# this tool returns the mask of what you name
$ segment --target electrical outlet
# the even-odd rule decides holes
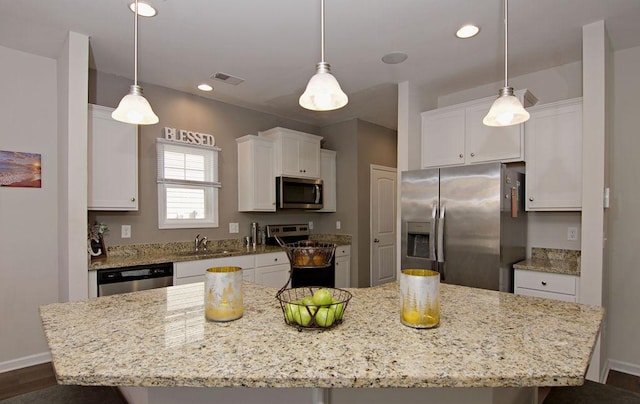
[[[122,225],[121,228],[121,238],[131,238],[131,225]]]
[[[567,240],[573,241],[577,241],[578,239],[578,229],[575,227],[568,227]]]
[[[336,229],[339,230],[341,229],[341,223],[340,221],[336,221]]]
[[[309,221],[308,224],[308,226],[309,230],[313,230],[314,226],[313,228],[314,224],[313,221]]]
[[[235,234],[233,233],[239,233],[239,224],[237,223],[229,223],[229,233]]]

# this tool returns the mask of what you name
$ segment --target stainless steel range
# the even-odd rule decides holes
[[[291,283],[291,287],[318,286],[335,287],[335,258],[332,258],[330,265],[326,267],[306,268],[299,268],[292,264]],[[279,238],[285,243],[292,243],[311,239],[308,225],[304,224],[290,224],[285,225],[266,225],[266,244],[271,245],[279,245],[275,237]]]

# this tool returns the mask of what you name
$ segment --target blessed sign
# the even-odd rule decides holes
[[[174,128],[164,127],[164,135],[165,139],[175,141],[183,142],[189,144],[193,144],[207,146],[215,146],[215,139],[213,135],[202,133],[194,132],[183,130],[179,130],[179,131]]]

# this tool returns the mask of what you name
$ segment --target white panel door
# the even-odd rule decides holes
[[[391,168],[372,165],[371,170],[371,239],[370,285],[374,286],[394,281],[396,280],[396,208],[397,172],[395,168]]]

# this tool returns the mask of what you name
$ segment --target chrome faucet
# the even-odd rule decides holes
[[[200,238],[200,234],[199,234],[195,237],[194,242],[194,250],[197,251],[202,247],[203,251],[207,249],[207,245],[208,239],[206,236],[201,239]]]

